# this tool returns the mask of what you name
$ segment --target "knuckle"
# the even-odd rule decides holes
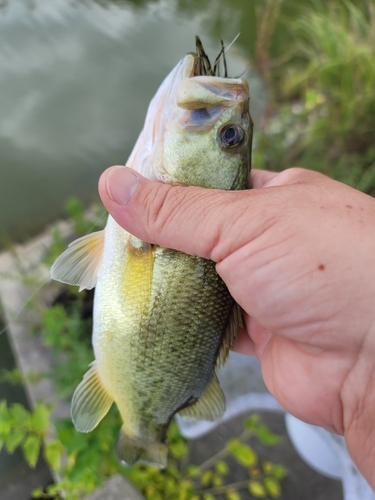
[[[152,188],[146,192],[143,202],[144,212],[144,222],[147,228],[152,228],[152,232],[163,232],[167,225],[171,224],[176,214],[180,212],[184,204],[184,188],[161,183],[153,183]]]
[[[172,188],[169,185],[160,183],[153,183],[151,189],[147,190],[145,194],[143,202],[144,212],[144,217],[147,227],[152,227],[161,225],[162,218],[167,219],[167,216],[165,208],[166,199],[169,197],[167,192]]]
[[[295,182],[304,182],[316,180],[320,179],[324,176],[320,173],[315,171],[305,169],[301,167],[293,167],[284,171],[289,177],[289,180]]]
[[[194,252],[201,254],[207,254],[207,244],[210,248],[213,244],[212,240],[218,239],[215,235],[218,224],[213,222],[214,215],[222,201],[223,193],[219,194],[198,187],[186,186],[176,186],[154,182],[144,193],[141,202],[143,206],[142,223],[149,241],[157,239],[161,245],[165,244],[170,245],[172,241],[189,239],[194,241]],[[204,243],[199,243],[204,233]]]

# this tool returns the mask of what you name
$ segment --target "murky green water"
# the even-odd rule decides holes
[[[255,29],[254,0],[153,0],[145,1],[53,0],[3,0],[0,4],[0,139],[0,235],[7,234],[16,240],[31,235],[63,213],[64,203],[68,197],[75,196],[87,202],[95,198],[98,177],[105,168],[115,163],[124,164],[142,126],[147,106],[161,81],[186,52],[194,50],[194,34],[201,35],[207,52],[216,57],[221,36],[227,44],[241,31],[240,37],[228,55],[230,72],[234,77],[243,72],[249,64],[254,51]],[[254,71],[248,71],[252,94],[252,114],[256,120],[261,114],[264,98],[262,86]]]

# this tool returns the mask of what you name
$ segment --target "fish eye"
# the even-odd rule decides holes
[[[223,148],[228,149],[232,149],[237,148],[243,144],[245,138],[245,134],[242,128],[235,124],[230,124],[225,126],[220,130],[219,135],[219,139],[221,144]]]

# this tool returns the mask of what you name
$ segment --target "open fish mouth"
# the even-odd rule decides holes
[[[204,50],[203,45],[199,37],[200,36],[195,36],[196,46],[197,62],[194,69],[194,76],[212,76],[221,77],[221,62],[223,62],[224,78],[228,78],[227,66],[225,52],[225,48],[223,40],[221,40],[221,49],[218,55],[215,60],[213,68],[208,57]]]
[[[164,155],[164,143],[169,132],[175,131],[175,127],[179,127],[182,133],[192,133],[196,134],[209,132],[215,125],[223,112],[230,108],[238,110],[239,116],[248,114],[249,89],[247,84],[244,80],[228,76],[226,53],[237,37],[227,47],[221,40],[221,49],[212,65],[205,51],[200,38],[196,35],[196,51],[188,53],[175,67],[165,79],[150,103],[143,130],[127,162],[128,166],[136,165],[137,171],[148,178],[166,182],[177,182],[166,166]]]

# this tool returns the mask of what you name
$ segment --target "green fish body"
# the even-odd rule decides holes
[[[116,448],[119,457],[126,465],[140,460],[163,468],[167,463],[166,431],[176,412],[187,418],[213,420],[220,417],[225,409],[225,402],[214,369],[223,363],[235,338],[242,314],[215,269],[215,264],[211,261],[143,242],[125,231],[109,216],[106,229],[73,242],[54,264],[51,275],[56,279],[85,288],[95,288],[93,343],[95,360],[74,393],[72,404],[72,419],[78,431],[88,432],[95,428],[115,401],[124,422]],[[200,75],[200,58],[190,53],[174,69],[162,84],[150,105],[144,128],[127,164],[149,178],[171,183],[221,189],[248,189],[249,183],[252,125],[249,113],[248,85],[244,80]]]

